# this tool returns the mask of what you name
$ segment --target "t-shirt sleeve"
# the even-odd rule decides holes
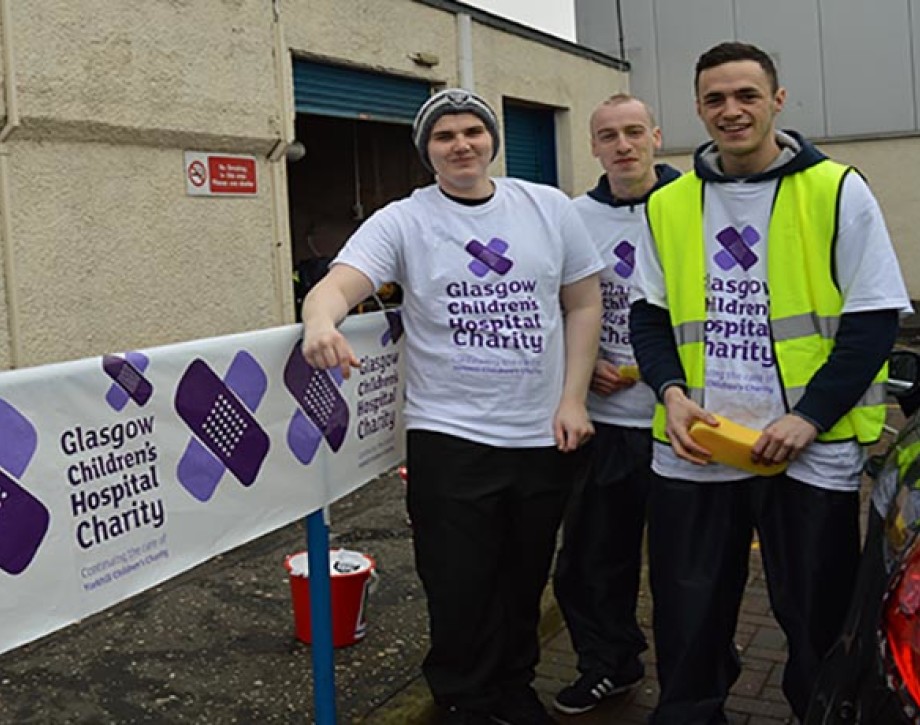
[[[600,271],[604,265],[584,223],[578,213],[574,202],[565,199],[560,219],[561,235],[564,253],[564,260],[561,279],[562,285],[569,285]]]
[[[836,255],[838,281],[844,300],[843,313],[863,312],[872,310],[895,309],[903,316],[911,313],[912,309],[897,257],[878,203],[865,181],[859,174],[852,172],[845,178],[842,191]]]
[[[631,304],[640,300],[644,300],[651,304],[664,309],[668,308],[666,291],[663,270],[651,232],[646,224],[645,230],[636,243],[636,262],[633,282],[630,288],[629,300]]]
[[[363,223],[348,240],[331,264],[345,264],[356,269],[366,275],[377,289],[386,282],[402,283],[401,265],[403,233],[397,209],[391,205],[376,212]]]

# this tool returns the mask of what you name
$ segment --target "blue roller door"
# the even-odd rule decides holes
[[[558,182],[556,158],[555,123],[555,115],[553,110],[520,105],[504,101],[503,105],[506,172],[508,176],[556,186]]]
[[[337,117],[398,123],[411,123],[419,106],[430,96],[430,85],[425,82],[308,61],[295,58],[293,69],[295,104],[296,112]]]

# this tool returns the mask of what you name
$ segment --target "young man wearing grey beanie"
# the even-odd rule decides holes
[[[403,285],[407,376],[405,412],[409,477],[408,506],[413,526],[416,565],[427,594],[431,644],[422,668],[437,703],[447,710],[448,722],[535,725],[554,722],[531,688],[539,652],[537,631],[541,597],[547,578],[562,512],[572,478],[568,456],[594,433],[584,404],[597,348],[601,314],[598,272],[603,265],[570,200],[556,189],[509,178],[491,178],[487,171],[499,148],[498,121],[486,101],[468,90],[448,89],[435,94],[418,110],[412,136],[423,163],[434,173],[437,182],[379,210],[348,240],[326,276],[307,296],[303,307],[305,359],[316,367],[342,366],[343,372],[359,364],[348,341],[335,329],[350,309],[386,281]]]

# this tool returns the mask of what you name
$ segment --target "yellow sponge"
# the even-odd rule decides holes
[[[632,380],[640,380],[640,375],[639,370],[637,365],[620,365],[617,370],[618,376]]]
[[[718,427],[711,426],[700,420],[695,421],[690,427],[689,432],[694,441],[711,452],[713,461],[749,472],[753,474],[766,476],[775,475],[786,469],[787,463],[767,465],[751,462],[751,449],[761,435],[760,431],[741,425],[719,415],[713,415],[720,423]]]

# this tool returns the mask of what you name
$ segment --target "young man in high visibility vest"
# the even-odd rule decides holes
[[[628,333],[628,294],[635,275],[635,246],[647,242],[646,201],[652,192],[680,176],[672,166],[655,163],[654,156],[662,141],[650,107],[628,94],[617,94],[599,104],[589,120],[592,152],[604,170],[595,188],[574,200],[576,206],[605,264],[601,277],[604,311],[600,345],[588,397],[588,409],[596,434],[582,454],[586,469],[574,489],[565,520],[563,546],[557,559],[553,586],[578,658],[579,678],[557,694],[553,707],[566,714],[579,714],[593,709],[604,699],[628,690],[642,679],[645,670],[639,655],[648,647],[636,617],[646,508],[651,472],[651,423],[655,400],[653,391],[634,375],[635,361]]]
[[[879,206],[859,173],[832,161],[793,131],[780,131],[775,124],[786,98],[769,55],[754,46],[732,42],[713,47],[698,59],[695,78],[697,111],[712,140],[696,151],[693,171],[651,197],[647,210],[653,243],[639,251],[640,280],[631,310],[632,340],[643,377],[659,395],[654,420],[653,482],[649,518],[649,546],[660,698],[650,722],[657,724],[725,723],[724,702],[741,669],[733,637],[746,577],[753,532],[757,532],[773,610],[790,646],[781,686],[797,718],[803,718],[820,661],[840,630],[851,595],[859,550],[858,489],[865,446],[879,438],[884,420],[885,360],[895,340],[900,314],[910,312],[910,304]],[[690,424],[719,425],[714,413],[761,432],[750,452],[750,464],[788,464],[784,472],[769,477],[710,462],[711,452],[690,437]]]

